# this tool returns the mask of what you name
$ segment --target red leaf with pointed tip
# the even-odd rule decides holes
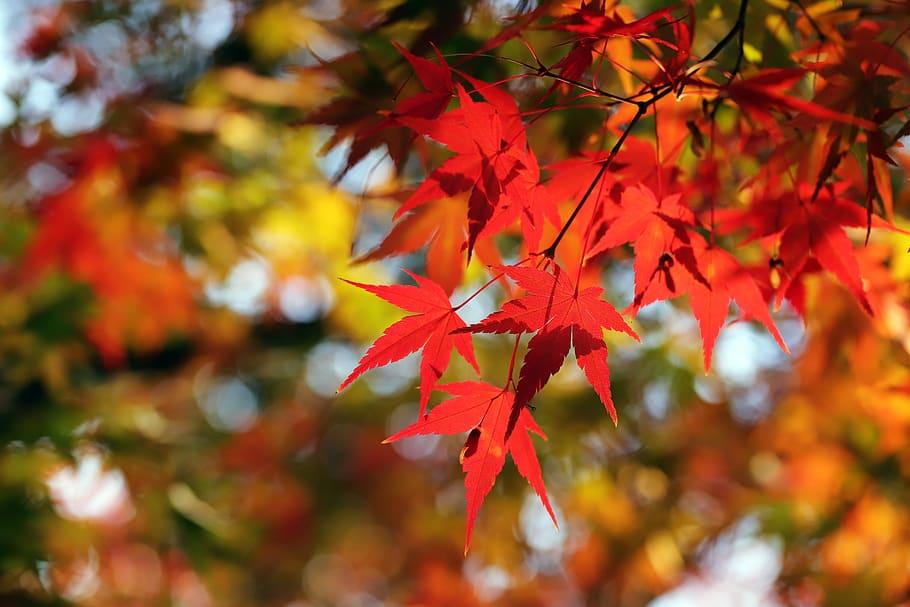
[[[339,393],[364,372],[397,361],[423,348],[420,365],[420,416],[424,413],[432,390],[448,365],[453,347],[479,373],[470,336],[453,332],[466,326],[451,305],[445,292],[435,281],[407,272],[417,282],[417,286],[403,285],[369,285],[350,281],[346,282],[368,291],[405,310],[418,313],[406,317],[388,327],[369,349],[354,369],[338,388]]]
[[[779,305],[791,281],[800,276],[811,254],[822,267],[836,276],[853,294],[868,313],[872,315],[872,309],[866,296],[858,263],[855,257],[853,245],[842,226],[821,213],[816,213],[806,209],[803,216],[788,227],[781,236],[780,247],[780,255],[785,273],[785,277],[778,292],[777,301]]]
[[[640,308],[654,301],[671,298],[679,294],[679,282],[675,275],[685,267],[693,270],[687,228],[696,224],[693,212],[681,202],[680,194],[670,195],[659,200],[647,186],[640,184],[624,190],[616,218],[589,251],[588,259],[623,244],[632,243],[634,248],[635,291],[634,308]]]
[[[336,126],[335,131],[322,148],[323,154],[351,137],[351,143],[344,164],[335,178],[339,179],[373,150],[384,145],[388,148],[389,154],[398,169],[403,166],[414,136],[400,125],[400,118],[433,120],[443,113],[453,95],[454,86],[450,69],[440,53],[436,52],[438,64],[415,55],[397,43],[392,43],[410,64],[426,90],[398,101],[390,111],[382,106],[384,102],[399,86],[383,82],[381,87],[366,74],[367,65],[360,54],[348,54],[329,62],[323,62],[322,68],[348,82],[352,79],[344,75],[353,69],[360,74],[362,90],[356,90],[356,94],[336,98],[313,112],[306,118],[309,123]]]
[[[734,300],[744,315],[760,322],[767,328],[783,351],[789,354],[789,350],[774,323],[760,289],[751,274],[729,253],[721,248],[708,246],[704,239],[699,236],[693,238],[692,243],[698,266],[707,283],[689,277],[685,286],[693,313],[698,321],[703,343],[705,373],[710,369],[714,344],[719,333],[726,320],[730,302]]]
[[[851,124],[867,129],[875,129],[875,124],[866,119],[829,108],[817,103],[786,95],[785,91],[791,88],[808,72],[802,68],[788,68],[786,69],[769,69],[749,78],[732,81],[727,88],[728,96],[743,109],[767,120],[770,108],[795,111],[817,119]]]
[[[578,365],[594,388],[615,424],[616,412],[611,398],[606,346],[603,340],[602,328],[624,332],[637,339],[638,337],[612,305],[602,299],[603,290],[597,286],[579,290],[566,273],[557,265],[552,273],[532,268],[510,267],[498,268],[527,291],[524,296],[505,303],[501,309],[466,330],[474,332],[520,334],[527,332],[535,332],[522,365],[516,390],[516,403],[524,407],[562,365],[568,353],[570,342],[574,345]]]
[[[560,23],[553,25],[548,29],[558,29],[577,33],[582,36],[603,39],[611,37],[634,37],[647,36],[655,31],[661,19],[672,19],[672,11],[668,8],[658,10],[632,22],[624,22],[621,17],[587,12],[582,9],[578,12],[578,17],[572,18],[569,23]]]
[[[649,38],[661,22],[672,18],[671,8],[660,9],[637,20],[626,22],[617,14],[607,14],[602,3],[584,3],[574,12],[565,17],[559,19],[544,29],[560,30],[573,33],[577,37],[569,53],[554,65],[562,77],[572,80],[579,80],[592,64],[599,45],[610,38]],[[550,88],[550,92],[561,85],[558,81]],[[658,43],[667,44],[662,40],[656,39]]]
[[[450,96],[453,89],[453,81],[451,71],[441,53],[434,47],[438,63],[433,62],[427,59],[415,55],[397,42],[392,42],[394,46],[411,65],[423,85],[428,92],[446,96]]]
[[[871,314],[872,309],[866,296],[853,245],[843,227],[873,227],[901,231],[876,216],[868,218],[863,207],[843,197],[844,187],[826,187],[815,200],[811,199],[812,185],[802,184],[799,189],[774,198],[759,198],[747,210],[725,214],[724,228],[728,230],[746,226],[752,229],[752,238],[773,237],[779,242],[780,271],[783,278],[777,291],[776,302],[779,306],[792,284],[813,268],[807,264],[814,258],[822,268],[834,274],[841,283],[850,290],[866,311]]]
[[[472,253],[477,240],[492,221],[497,229],[501,229],[519,217],[522,209],[529,210],[522,219],[531,223],[540,222],[541,213],[534,204],[535,199],[530,192],[540,179],[536,159],[526,145],[523,126],[516,105],[494,87],[476,82],[487,101],[474,101],[461,85],[457,87],[460,107],[450,111],[437,121],[402,117],[399,122],[441,143],[457,154],[439,166],[399,208],[396,217],[438,198],[468,192],[468,258]],[[499,221],[493,221],[497,215],[503,216]]]
[[[556,525],[556,519],[545,490],[540,466],[528,432],[532,432],[546,439],[526,407],[519,407],[515,400],[515,393],[483,382],[461,382],[442,386],[438,389],[455,396],[434,407],[426,417],[385,439],[386,443],[421,434],[455,434],[470,432],[460,458],[465,475],[465,486],[467,506],[467,518],[465,548],[467,552],[477,514],[504,465],[506,454],[510,453],[519,471],[535,491]],[[512,417],[516,420],[510,432],[509,427]]]

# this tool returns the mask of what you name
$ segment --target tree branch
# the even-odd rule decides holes
[[[555,257],[555,250],[578,214],[607,170],[633,128],[645,114],[653,101],[639,103],[637,112],[614,144],[605,160],[580,200],[554,240],[541,254],[551,259]]]
[[[703,57],[699,63],[707,62],[712,60],[729,44],[731,40],[745,28],[745,19],[748,2],[748,0],[741,0],[737,18],[732,28],[711,50],[708,54]]]
[[[539,253],[550,259],[554,258],[556,249],[561,241],[613,161],[633,128],[654,104],[674,89],[674,83],[671,82],[658,89],[646,90],[626,99],[638,106],[638,110],[621,135],[611,149],[606,159],[552,243]],[[735,37],[739,35],[739,52],[731,77],[731,81],[739,71],[743,56],[745,22],[748,0],[741,0],[736,20],[730,31],[695,66],[713,60]],[[650,92],[652,97],[644,101],[633,101],[637,97]]]

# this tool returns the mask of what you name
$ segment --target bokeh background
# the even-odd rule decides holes
[[[644,343],[611,343],[611,366],[621,423],[615,429],[574,365],[567,365],[541,395],[535,416],[551,438],[537,447],[561,527],[555,531],[538,501],[509,465],[483,508],[469,555],[463,556],[464,506],[457,438],[423,437],[384,447],[380,440],[413,420],[417,412],[416,359],[369,373],[337,399],[334,391],[370,343],[401,312],[337,279],[394,283],[403,267],[421,271],[422,252],[380,262],[351,264],[383,238],[402,190],[421,177],[420,163],[408,163],[399,177],[382,149],[345,173],[347,127],[376,120],[408,75],[390,39],[424,52],[433,39],[446,54],[475,50],[512,15],[534,3],[492,1],[244,0],[20,0],[0,3],[0,604],[237,606],[520,605],[896,605],[910,593],[910,258],[905,235],[877,235],[859,252],[876,316],[870,319],[840,287],[823,278],[813,283],[808,326],[786,307],[777,318],[794,357],[782,355],[766,333],[740,322],[721,333],[712,373],[703,375],[697,326],[683,304],[649,306],[636,321]],[[552,160],[582,145],[597,116],[580,110],[540,121],[541,153]],[[754,2],[747,36],[752,54],[781,55],[791,50],[771,15],[795,25],[800,17],[771,3]],[[698,2],[700,44],[708,46],[730,28],[738,2]],[[892,175],[898,221],[907,228],[910,192],[904,185],[910,157],[898,151]],[[617,261],[603,277],[611,302],[627,303],[632,267]],[[478,335],[478,356],[491,374],[508,360],[510,343]],[[501,294],[491,288],[464,310],[469,321],[493,311]],[[483,267],[471,265],[455,300],[486,280]],[[479,75],[495,81],[515,66],[480,60]],[[468,370],[453,363],[450,378],[468,377]],[[542,49],[553,34],[539,32]]]

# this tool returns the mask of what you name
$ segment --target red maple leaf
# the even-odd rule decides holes
[[[522,218],[533,223],[539,215],[531,191],[539,178],[539,169],[535,158],[526,145],[523,126],[517,116],[517,108],[512,112],[504,112],[502,102],[476,102],[459,84],[458,91],[460,107],[450,111],[438,120],[411,118],[400,118],[401,122],[443,144],[457,154],[435,170],[400,207],[396,214],[396,218],[428,202],[444,197],[450,197],[463,192],[470,192],[468,204],[468,252],[469,258],[477,239],[497,212],[504,213],[515,220],[521,209],[529,210]],[[500,96],[493,97],[492,87],[485,85],[490,91],[480,90],[485,97],[499,100]]]
[[[780,234],[780,258],[784,272],[784,278],[778,291],[777,303],[781,301],[790,283],[802,273],[810,257],[814,257],[822,267],[836,276],[854,295],[866,311],[872,314],[872,309],[865,292],[859,266],[855,257],[853,245],[842,226],[849,225],[856,227],[865,225],[865,214],[860,207],[837,204],[841,210],[850,212],[838,217],[819,200],[809,204],[787,205],[789,224]]]
[[[679,193],[658,199],[647,186],[640,184],[624,191],[614,219],[600,238],[591,248],[588,254],[588,259],[617,247],[632,242],[634,248],[635,294],[633,307],[637,309],[657,300],[672,298],[680,293],[680,286],[677,274],[681,270],[680,265],[687,268],[693,276],[700,277],[691,251],[688,227],[695,225],[695,216],[691,209],[682,202]]]
[[[434,407],[427,416],[386,439],[384,444],[420,434],[450,434],[469,433],[460,458],[464,472],[467,507],[467,522],[465,544],[465,553],[469,546],[474,522],[485,498],[492,488],[504,465],[506,454],[510,454],[520,473],[535,491],[555,524],[556,518],[547,496],[539,463],[529,433],[533,432],[546,440],[545,436],[526,407],[518,405],[513,391],[482,382],[456,382],[439,386],[439,390],[455,396]],[[514,424],[509,423],[514,418]]]
[[[716,246],[709,246],[703,238],[697,234],[692,237],[692,248],[702,280],[698,279],[688,272],[683,273],[684,288],[688,292],[690,305],[699,325],[702,338],[704,357],[704,369],[706,373],[710,370],[713,348],[720,330],[725,323],[730,303],[734,300],[744,316],[760,321],[769,331],[782,349],[789,354],[789,350],[774,323],[761,290],[750,272],[746,269],[728,252]]]
[[[505,303],[500,310],[466,329],[473,332],[521,334],[527,332],[535,332],[522,365],[516,390],[516,404],[525,407],[531,399],[561,367],[568,353],[570,343],[574,347],[577,363],[592,385],[615,423],[617,418],[611,396],[607,351],[602,332],[603,328],[624,332],[638,340],[638,337],[612,305],[602,299],[603,290],[597,286],[580,290],[563,269],[556,265],[552,273],[533,268],[505,267],[499,269],[527,291],[524,296]]]
[[[815,102],[802,99],[785,94],[790,89],[794,87],[808,72],[802,68],[788,68],[784,69],[768,69],[746,79],[732,81],[727,85],[726,92],[730,99],[755,118],[768,125],[776,125],[776,121],[770,110],[798,112],[819,120],[840,122],[857,126],[867,129],[875,129],[875,124],[868,120],[830,108]]]
[[[592,12],[581,9],[569,23],[561,24],[552,28],[578,33],[581,36],[602,39],[613,37],[649,37],[662,19],[668,20],[672,18],[672,9],[664,8],[653,12],[639,19],[627,23],[618,15],[608,15],[602,12]]]
[[[339,393],[364,372],[397,361],[423,348],[420,365],[420,416],[424,413],[432,390],[448,365],[453,347],[479,374],[470,335],[452,332],[466,326],[450,303],[445,292],[435,281],[407,272],[417,282],[417,286],[403,285],[370,285],[349,281],[344,281],[374,294],[402,309],[416,313],[400,320],[388,327],[369,349],[354,369],[338,388]]]
[[[382,108],[383,102],[396,89],[390,83],[378,82],[368,76],[368,64],[361,53],[346,55],[322,64],[321,68],[353,86],[357,94],[338,97],[311,113],[306,120],[310,123],[336,126],[335,131],[321,149],[326,152],[350,138],[351,142],[344,165],[335,179],[340,179],[372,150],[385,145],[392,160],[399,169],[404,165],[414,136],[411,132],[401,126],[399,119],[408,117],[431,120],[442,114],[453,95],[454,86],[450,69],[440,53],[436,51],[438,64],[413,54],[400,45],[393,43],[414,70],[425,91],[398,101],[391,111]]]
[[[788,351],[771,317],[761,291],[751,275],[727,252],[718,247],[711,246],[697,233],[687,233],[696,220],[692,211],[680,202],[680,195],[676,194],[658,200],[647,187],[640,185],[627,189],[622,196],[621,209],[590,253],[589,257],[629,242],[634,243],[635,298],[630,309],[635,311],[654,301],[671,298],[688,293],[692,310],[698,321],[703,343],[705,373],[710,369],[714,343],[726,319],[730,301],[735,300],[744,315],[757,320],[766,326],[784,351]]]
[[[411,65],[415,73],[426,91],[404,99],[398,102],[389,117],[408,116],[423,118],[432,118],[440,115],[445,109],[453,95],[454,86],[451,71],[440,52],[434,47],[438,63],[429,60],[415,55],[399,44],[393,42],[394,46]]]
[[[576,11],[556,21],[545,29],[559,30],[574,33],[575,39],[572,48],[554,67],[559,68],[560,76],[572,80],[578,80],[592,64],[599,45],[611,38],[650,38],[662,20],[672,19],[671,9],[666,8],[658,10],[637,20],[627,22],[611,8],[608,15],[602,2],[582,2]],[[550,88],[550,92],[561,84],[557,82]]]
[[[776,258],[782,277],[776,296],[776,304],[780,305],[792,284],[814,268],[809,262],[814,259],[824,269],[832,273],[850,290],[866,311],[872,314],[872,309],[866,295],[859,266],[856,259],[853,244],[843,227],[865,227],[870,219],[863,207],[843,197],[844,186],[825,187],[819,196],[812,201],[813,186],[803,183],[799,188],[776,197],[757,199],[748,210],[726,214],[724,230],[747,225],[752,231],[752,238],[768,238],[777,243],[779,252]],[[872,217],[869,225],[894,230],[893,226],[877,217]]]

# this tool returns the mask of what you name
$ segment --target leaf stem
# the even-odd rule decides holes
[[[571,214],[552,243],[540,253],[550,259],[554,258],[556,249],[580,211],[609,167],[633,128],[646,113],[652,101],[639,103],[637,111],[611,149],[608,155],[582,197],[576,205]]]
[[[572,86],[593,94],[610,99],[618,103],[634,104],[636,103],[633,99],[614,94],[595,86],[588,85],[579,81],[565,77],[552,71],[550,68],[544,65],[538,60],[538,65],[536,66],[520,60],[509,57],[486,53],[475,54],[467,53],[449,53],[444,57],[455,57],[459,56],[470,55],[501,60],[523,67],[530,72],[518,76],[546,77]]]
[[[505,275],[504,270],[491,278],[465,300],[453,308],[453,311],[457,311],[467,304],[471,301],[495,282]],[[512,265],[514,266],[519,266],[525,263],[530,258],[526,258]]]

